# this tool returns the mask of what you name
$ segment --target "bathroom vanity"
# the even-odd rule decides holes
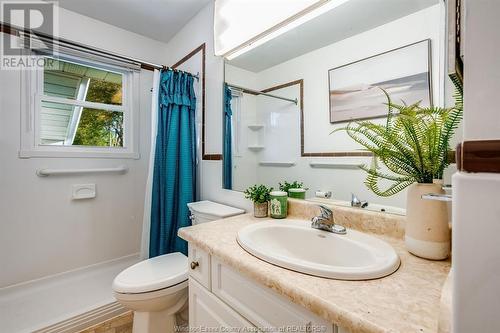
[[[326,320],[291,302],[274,291],[259,284],[240,273],[229,265],[225,264],[218,258],[195,246],[189,246],[189,259],[192,266],[189,281],[189,309],[190,327],[210,330],[214,328],[220,328],[222,332],[236,332],[240,329],[245,329],[251,332],[256,330],[275,332],[284,331],[288,327],[294,332],[321,332],[330,333],[345,332]]]
[[[332,207],[339,223],[343,223],[348,227],[374,236],[390,244],[396,251],[401,260],[401,265],[396,272],[383,278],[363,281],[347,281],[316,277],[275,266],[249,254],[237,242],[237,232],[246,226],[264,221],[247,214],[180,230],[178,234],[189,242],[189,254],[190,272],[189,284],[190,326],[201,330],[238,331],[243,327],[248,330],[302,332],[437,332],[441,292],[450,267],[450,261],[429,261],[413,256],[405,250],[398,224],[403,222],[405,218],[343,207]],[[290,200],[290,215],[286,220],[303,220],[316,212],[316,206],[311,203]],[[296,244],[300,248],[308,244]]]

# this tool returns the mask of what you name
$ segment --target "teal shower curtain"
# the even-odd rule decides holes
[[[152,190],[151,218],[149,256],[153,257],[167,253],[180,252],[187,254],[187,243],[176,235],[179,228],[190,225],[189,212],[187,203],[195,201],[196,175],[195,111],[196,107],[196,100],[193,85],[193,76],[187,73],[170,70],[162,70],[160,78],[158,120]]]
[[[223,138],[224,136],[223,145],[223,188],[231,190],[232,188],[232,114],[231,103],[232,97],[231,90],[225,82],[224,87],[224,127]]]

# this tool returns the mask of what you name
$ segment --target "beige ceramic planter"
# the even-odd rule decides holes
[[[254,216],[258,218],[262,218],[267,217],[268,213],[268,202],[264,202],[266,203],[254,203]]]
[[[440,194],[444,194],[441,184],[421,184],[415,183],[408,188],[407,197],[407,212],[406,219],[405,240],[406,246],[408,251],[416,255],[427,259],[438,260],[446,259],[450,253],[450,231],[448,223],[448,214],[447,203],[440,201],[426,200],[421,198],[422,195],[431,193]]]

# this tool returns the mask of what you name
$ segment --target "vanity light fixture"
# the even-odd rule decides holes
[[[231,60],[263,44],[317,17],[349,1],[350,0],[329,0],[318,7],[304,13],[296,19],[293,18],[298,16],[297,15],[284,22],[275,29],[273,29],[262,37],[255,40],[251,40],[246,44],[234,50],[228,52],[224,56],[227,60]]]

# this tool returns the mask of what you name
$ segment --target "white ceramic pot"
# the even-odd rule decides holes
[[[407,197],[407,209],[405,235],[405,242],[407,250],[414,255],[427,259],[438,260],[446,259],[450,253],[450,244],[451,238],[448,220],[448,214],[447,203],[442,201],[426,200],[421,198],[422,195],[431,193],[440,194],[445,194],[441,184],[437,183],[431,184],[423,184],[415,183],[408,188]]]

